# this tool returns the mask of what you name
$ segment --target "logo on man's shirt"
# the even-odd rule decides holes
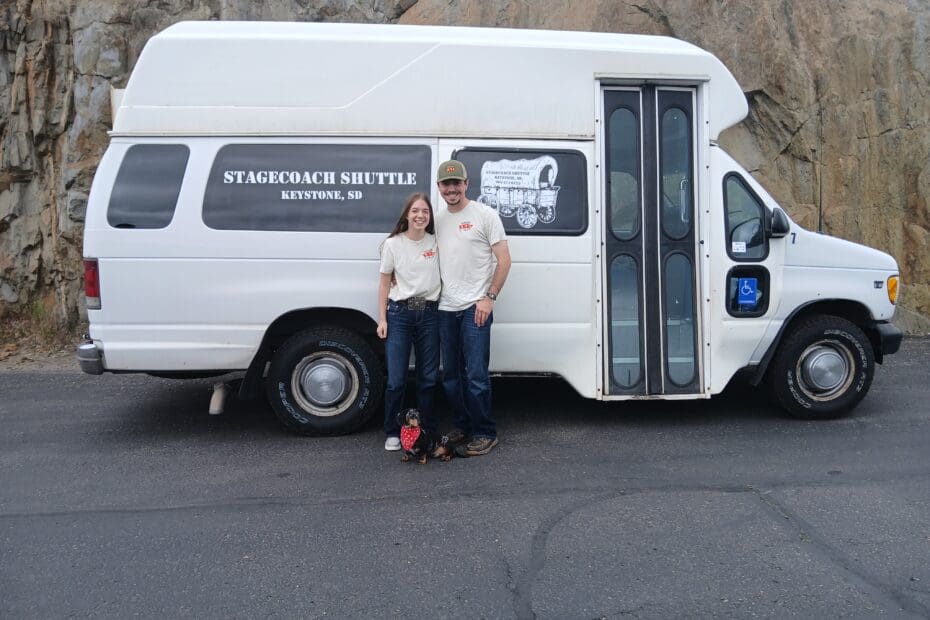
[[[431,259],[436,256],[437,252],[435,250],[431,249],[423,252],[422,255],[425,259]]]
[[[459,224],[459,230],[463,232],[465,232],[473,228],[473,224],[470,222],[466,221]]]

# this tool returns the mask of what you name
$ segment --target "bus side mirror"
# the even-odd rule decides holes
[[[771,223],[769,233],[769,238],[781,238],[786,236],[790,230],[790,223],[784,211],[779,208],[774,208],[772,212]]]

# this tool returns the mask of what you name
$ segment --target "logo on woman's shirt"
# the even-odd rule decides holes
[[[472,228],[473,228],[473,224],[470,222],[466,221],[459,224],[459,230],[463,232],[466,232]]]
[[[425,259],[431,259],[436,256],[437,252],[432,249],[430,249],[423,252],[422,255]]]

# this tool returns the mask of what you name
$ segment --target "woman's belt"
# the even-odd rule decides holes
[[[402,300],[392,300],[393,302],[406,307],[409,310],[415,310],[434,309],[438,308],[438,301],[432,301],[428,300],[424,297],[412,297]]]

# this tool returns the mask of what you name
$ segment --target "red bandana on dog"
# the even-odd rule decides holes
[[[421,432],[421,427],[411,427],[405,426],[401,428],[400,435],[401,445],[405,451],[411,451]]]

